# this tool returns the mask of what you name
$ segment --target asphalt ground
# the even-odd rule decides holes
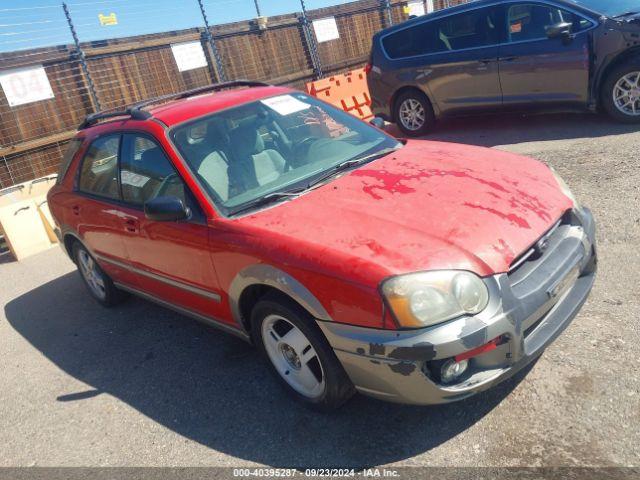
[[[136,298],[113,310],[102,309],[88,296],[71,262],[56,248],[23,261],[0,264],[0,466],[352,466],[637,466],[640,462],[640,285],[640,128],[614,124],[603,116],[557,115],[553,116],[484,118],[445,123],[427,138],[487,146],[529,155],[553,165],[573,188],[580,201],[592,208],[598,223],[600,270],[592,296],[572,325],[530,369],[490,391],[460,403],[434,407],[411,407],[388,404],[357,396],[339,412],[329,415],[313,413],[291,401],[274,381],[256,352],[239,340]]]

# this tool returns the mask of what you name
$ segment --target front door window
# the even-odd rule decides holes
[[[161,147],[147,136],[135,134],[124,134],[123,139],[120,175],[121,179],[123,199],[126,203],[140,207],[148,201],[160,196],[171,196],[180,198],[186,204],[185,186],[182,180],[164,153]]]
[[[559,8],[547,5],[537,4],[515,4],[508,7],[507,22],[508,31],[506,36],[510,42],[516,42],[547,39],[547,29],[552,26],[561,23],[568,23],[572,24],[572,32],[576,33],[590,27],[592,24],[588,19]]]

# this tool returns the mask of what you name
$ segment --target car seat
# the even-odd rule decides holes
[[[257,187],[262,186],[274,181],[285,172],[286,161],[278,151],[271,149],[266,149],[264,142],[255,125],[244,125],[236,128],[230,132],[231,144],[234,158],[229,162],[229,196],[235,196]]]

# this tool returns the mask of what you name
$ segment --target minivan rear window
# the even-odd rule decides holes
[[[499,43],[499,23],[495,6],[464,12],[424,23],[398,31],[389,35],[382,40],[383,46],[388,56],[394,59],[451,51],[455,51],[492,45]]]

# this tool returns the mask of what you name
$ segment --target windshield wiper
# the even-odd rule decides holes
[[[287,191],[272,192],[261,197],[232,212],[231,215],[236,215],[274,202],[280,200],[292,198],[299,196],[302,193],[308,189],[306,188],[300,188],[298,189],[294,189]]]
[[[371,154],[354,158],[340,163],[335,166],[324,174],[314,180],[307,185],[307,190],[322,183],[339,173],[357,166],[387,155],[398,150],[398,148],[386,148]]]
[[[237,215],[277,201],[296,197],[318,185],[341,172],[397,151],[399,148],[386,148],[371,154],[354,158],[340,163],[329,170],[303,187],[284,191],[279,191],[268,193],[232,212],[231,215]]]

